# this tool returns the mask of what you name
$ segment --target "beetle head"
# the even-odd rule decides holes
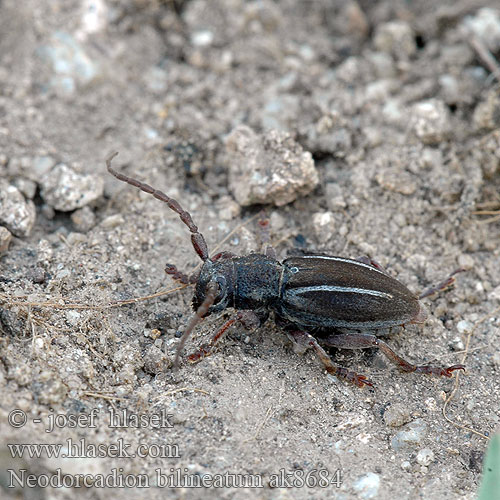
[[[216,293],[215,299],[213,303],[209,308],[205,316],[221,311],[233,305],[234,285],[234,269],[232,261],[228,258],[223,258],[216,261],[206,260],[203,265],[197,281],[192,303],[194,311],[197,311],[206,298],[208,291],[215,287]]]

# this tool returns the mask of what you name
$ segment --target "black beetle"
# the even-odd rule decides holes
[[[111,167],[111,162],[117,153],[113,153],[106,161],[108,171],[118,179],[134,186],[164,202],[179,215],[183,223],[190,229],[193,248],[204,263],[200,271],[190,276],[178,271],[175,266],[167,264],[165,271],[180,283],[196,285],[193,300],[194,315],[187,326],[178,348],[175,363],[177,367],[180,354],[188,337],[201,319],[213,313],[232,308],[238,312],[220,328],[210,342],[188,358],[193,362],[209,355],[213,347],[228,328],[237,321],[247,328],[256,328],[266,320],[270,311],[274,312],[276,323],[284,329],[299,349],[313,348],[328,372],[362,387],[374,385],[364,376],[333,364],[329,356],[319,344],[347,349],[378,348],[403,371],[451,377],[454,370],[464,369],[464,365],[455,365],[445,368],[428,365],[418,366],[407,362],[391,349],[388,344],[377,336],[378,331],[413,323],[422,323],[425,318],[419,299],[445,288],[454,281],[453,275],[440,285],[419,296],[412,293],[400,282],[386,273],[377,263],[367,258],[357,260],[325,255],[307,255],[289,258],[279,263],[272,247],[268,247],[265,254],[252,254],[240,257],[225,251],[210,258],[205,240],[187,211],[175,200],[148,185],[120,173]]]

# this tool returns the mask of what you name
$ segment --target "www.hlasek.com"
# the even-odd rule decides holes
[[[178,444],[168,443],[156,444],[158,443],[141,443],[134,447],[129,443],[125,442],[123,438],[119,438],[115,442],[94,444],[89,442],[84,438],[75,441],[69,437],[64,444],[60,443],[51,443],[47,444],[43,443],[25,443],[7,444],[10,454],[13,458],[104,458],[108,457],[113,458],[181,458],[181,456]]]
[[[111,488],[218,488],[314,488],[340,487],[342,482],[341,470],[337,470],[331,475],[327,469],[313,469],[309,471],[297,470],[289,472],[281,468],[277,474],[237,474],[228,472],[221,474],[199,474],[191,472],[186,468],[170,468],[167,473],[161,469],[155,469],[155,475],[125,473],[123,468],[114,468],[107,474],[65,474],[58,468],[54,474],[33,474],[24,469],[15,470],[8,469],[9,478],[8,487],[13,488],[17,487],[40,488],[50,487],[55,488]]]

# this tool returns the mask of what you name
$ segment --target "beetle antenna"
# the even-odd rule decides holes
[[[189,212],[185,211],[178,202],[161,191],[157,190],[146,184],[140,181],[125,175],[115,170],[111,166],[111,162],[118,152],[114,152],[107,157],[106,164],[108,172],[119,180],[127,183],[153,196],[159,200],[166,203],[168,207],[179,215],[181,220],[189,229],[191,233],[191,241],[194,249],[200,258],[204,261],[208,260],[209,256],[208,248],[204,237],[199,231],[197,226],[195,225]]]
[[[179,366],[180,355],[189,337],[197,325],[201,321],[215,301],[219,289],[215,283],[210,283],[207,287],[205,299],[191,318],[182,336],[179,344],[177,350],[174,361],[174,370],[177,370]]]

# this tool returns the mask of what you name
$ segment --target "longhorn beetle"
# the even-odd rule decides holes
[[[195,313],[189,321],[178,347],[174,367],[178,367],[180,355],[189,336],[200,321],[208,315],[232,308],[236,311],[235,316],[219,328],[210,342],[188,358],[194,362],[207,355],[230,326],[237,322],[249,329],[259,327],[273,310],[276,323],[284,329],[301,351],[312,348],[320,359],[328,373],[353,383],[360,387],[374,385],[365,376],[335,365],[320,344],[348,349],[378,348],[403,371],[450,377],[455,370],[464,370],[464,365],[455,365],[445,368],[428,365],[417,366],[406,361],[390,348],[388,344],[377,336],[378,331],[413,323],[422,323],[426,317],[419,300],[451,285],[454,281],[453,274],[444,282],[419,296],[414,295],[400,282],[386,273],[380,265],[366,257],[358,260],[325,255],[308,255],[288,258],[279,263],[272,247],[268,246],[264,254],[235,255],[229,252],[222,252],[210,257],[206,241],[194,223],[190,214],[175,200],[159,190],[114,170],[110,164],[117,153],[113,153],[106,160],[107,169],[114,177],[154,196],[179,215],[181,220],[189,228],[193,248],[203,262],[201,269],[190,276],[178,271],[174,265],[167,264],[165,271],[180,283],[196,285],[192,302]]]

